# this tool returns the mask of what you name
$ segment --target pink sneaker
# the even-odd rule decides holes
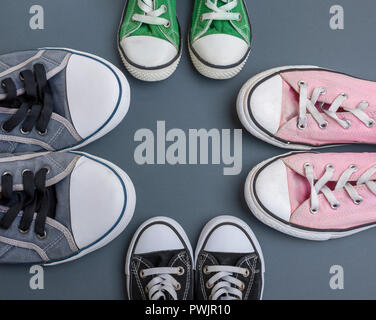
[[[255,167],[249,174],[245,184],[245,198],[250,209],[259,220],[277,230],[296,237],[312,240],[327,240],[347,236],[375,226],[376,222],[376,153],[299,153],[295,152],[276,157],[265,161]]]
[[[298,150],[308,150],[320,147],[354,143],[376,144],[376,82],[366,81],[337,72],[308,66],[291,66],[268,70],[252,78],[244,85],[239,94],[237,104],[237,109],[240,120],[247,130],[257,137],[267,142],[280,147]]]

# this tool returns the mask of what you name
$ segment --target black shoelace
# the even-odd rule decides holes
[[[3,131],[7,132],[11,131],[23,122],[20,131],[24,134],[28,133],[35,127],[40,135],[45,135],[47,131],[47,127],[53,111],[53,102],[51,90],[48,82],[45,67],[41,64],[34,64],[34,73],[30,70],[25,70],[20,73],[20,79],[24,84],[25,92],[22,96],[17,96],[17,90],[16,85],[11,78],[4,79],[1,83],[7,95],[6,99],[2,102],[0,102],[0,106],[18,109],[16,113],[12,115],[9,119],[2,124]]]
[[[54,190],[54,187],[50,187],[46,188],[46,176],[49,170],[48,168],[42,168],[35,174],[29,170],[24,170],[22,174],[24,190],[22,191],[13,191],[13,175],[8,172],[4,173],[1,178],[1,187],[2,185],[0,205],[1,204],[10,208],[8,210],[0,221],[0,228],[9,229],[12,224],[20,212],[23,211],[22,217],[19,226],[19,230],[22,234],[28,232],[33,221],[34,215],[36,212],[35,227],[35,232],[39,238],[43,239],[46,237],[45,226],[47,216],[52,217],[54,216],[56,202]]]

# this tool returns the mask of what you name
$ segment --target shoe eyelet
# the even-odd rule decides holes
[[[312,167],[312,164],[307,162],[304,164],[304,168],[308,168]]]
[[[310,208],[310,210],[311,214],[315,214],[314,215],[318,213],[320,211],[316,208]]]
[[[30,229],[23,230],[23,229],[19,227],[18,229],[21,234],[27,234],[28,233]]]
[[[247,268],[246,267],[245,272],[243,276],[246,278],[249,277],[250,273],[249,269]]]
[[[240,291],[244,291],[245,289],[245,285],[246,284],[242,283],[240,289]]]
[[[164,4],[160,7],[163,8],[165,14],[168,10],[167,7],[167,6]]]
[[[171,22],[169,20],[164,26],[165,28],[169,28],[171,26]]]
[[[322,130],[327,129],[328,125],[328,122],[326,121],[324,122],[319,125],[320,129],[324,129]]]
[[[207,275],[211,273],[208,271],[208,266],[204,266],[203,271],[204,274]]]
[[[371,119],[367,124],[368,129],[369,128],[372,128],[375,124],[375,120]]]
[[[349,168],[353,170],[358,171],[358,166],[354,164],[350,165]]]
[[[179,266],[178,269],[178,275],[181,276],[185,273],[185,269],[183,267]]]
[[[11,172],[7,171],[6,171],[1,175],[3,176],[7,176],[8,175],[13,177],[13,174]]]
[[[40,240],[45,240],[47,236],[47,232],[45,230],[43,235],[41,235],[37,234],[37,238]]]
[[[24,176],[24,174],[26,174],[28,172],[32,172],[32,171],[28,169],[24,169],[22,172],[22,176]]]
[[[41,136],[45,136],[47,133],[48,132],[46,128],[44,131],[39,131],[38,129],[37,133]]]
[[[241,22],[243,18],[242,14],[240,13],[239,12],[239,17],[237,21],[237,22]]]
[[[299,80],[298,83],[299,88],[301,86],[306,85],[306,82],[302,80]]]
[[[141,270],[140,270],[139,274],[140,278],[144,279],[146,277],[143,269]]]
[[[45,166],[41,169],[46,169],[47,171],[46,175],[47,173],[48,175],[51,171],[51,168],[49,166]]]
[[[328,169],[334,169],[334,165],[333,164],[329,164],[325,167]]]
[[[347,122],[347,127],[344,127],[345,130],[346,128],[346,130],[351,128],[352,124],[350,120],[345,120],[346,124]]]
[[[331,208],[334,210],[338,210],[340,208],[340,204],[338,203],[332,203],[334,204],[330,204]]]
[[[360,199],[355,199],[354,202],[355,205],[359,205],[363,202],[363,198],[358,198]]]
[[[4,125],[4,123],[2,123],[1,128],[2,131],[6,133],[9,133],[10,131],[5,130]]]
[[[306,124],[299,124],[298,122],[297,126],[299,130],[305,130],[306,128]]]
[[[346,99],[348,99],[348,95],[345,93],[341,93],[341,96]]]
[[[200,17],[200,22],[204,22],[204,19],[202,14]]]
[[[181,288],[181,284],[178,282],[176,286],[174,287],[176,291],[179,291]]]
[[[20,129],[21,134],[26,135],[30,134],[30,131],[24,131],[22,127]]]
[[[214,285],[209,283],[209,281],[207,281],[206,284],[206,288],[208,289],[212,289]]]
[[[208,299],[209,301],[212,300],[212,295],[209,295]]]
[[[325,95],[327,92],[326,88],[321,88],[321,95]]]

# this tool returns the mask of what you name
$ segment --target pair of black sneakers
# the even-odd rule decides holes
[[[264,282],[264,260],[260,246],[254,234],[248,225],[241,220],[231,216],[220,216],[207,223],[200,235],[194,257],[189,240],[183,229],[175,220],[164,217],[153,218],[142,224],[135,234],[130,245],[126,260],[127,293],[129,300],[257,300],[262,298]]]

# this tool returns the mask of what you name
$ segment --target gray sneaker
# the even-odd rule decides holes
[[[0,153],[16,153],[75,149],[83,146],[99,138],[113,129],[119,124],[128,111],[130,100],[130,91],[128,82],[122,72],[109,62],[93,55],[68,49],[56,48],[44,48],[46,49],[33,50],[2,55],[0,57]]]
[[[120,234],[131,220],[135,208],[136,196],[132,182],[125,172],[110,162],[90,155],[78,152],[45,152],[40,153],[17,155],[1,155],[0,160],[1,194],[0,205],[0,264],[30,263],[41,264],[57,264],[74,260],[104,246]]]

